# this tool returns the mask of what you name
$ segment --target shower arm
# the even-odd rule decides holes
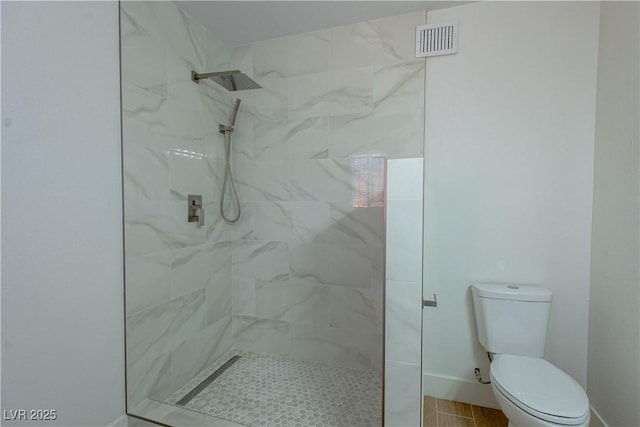
[[[230,71],[217,72],[205,73],[196,73],[195,71],[191,71],[191,78],[195,83],[199,83],[199,80],[205,79],[209,79],[211,77],[226,75],[240,74],[243,73],[239,70],[232,70]]]

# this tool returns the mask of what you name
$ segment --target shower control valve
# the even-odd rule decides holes
[[[202,207],[202,195],[194,195],[188,194],[188,207],[187,218],[188,222],[197,222],[199,226],[204,226],[204,210]]]

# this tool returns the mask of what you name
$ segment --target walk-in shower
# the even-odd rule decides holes
[[[408,301],[419,300],[417,268],[386,268],[385,259],[410,259],[397,247],[419,232],[397,232],[393,256],[386,257],[385,212],[386,200],[387,156],[414,158],[421,154],[422,106],[423,64],[414,61],[412,44],[400,62],[383,51],[361,58],[352,53],[352,34],[363,31],[359,25],[231,47],[180,10],[180,2],[122,2],[121,7],[124,214],[127,378],[127,413],[170,426],[300,427],[380,427],[387,416],[386,426],[419,425],[419,406],[419,328],[403,333],[405,313],[419,325],[420,311],[405,310]],[[407,29],[425,22],[423,13],[384,21],[383,28],[392,30],[392,41],[403,39]],[[208,213],[205,222],[190,222],[184,211],[191,195],[201,197],[199,207]],[[402,217],[407,195],[402,194],[390,213]],[[396,274],[395,283],[387,287],[387,272]],[[408,166],[395,164],[395,173],[405,172]],[[416,183],[420,173],[403,174]],[[390,400],[384,401],[384,389],[390,389]],[[385,348],[385,334],[393,343]],[[201,2],[215,9],[216,2]]]
[[[224,134],[225,171],[219,203],[219,207],[220,213],[224,221],[228,224],[236,223],[240,219],[241,213],[241,207],[239,198],[231,167],[231,134],[233,133],[241,100],[237,98],[234,104],[228,125],[219,124],[219,133]],[[207,79],[211,80],[230,91],[235,91],[261,88],[261,86],[245,74],[238,70],[225,71],[199,74],[194,71],[191,72],[191,78],[196,83],[203,79]],[[225,212],[224,203],[228,185],[231,187],[232,199],[235,206],[235,216],[230,217]]]

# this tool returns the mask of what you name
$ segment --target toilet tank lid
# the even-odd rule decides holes
[[[511,284],[479,283],[474,283],[471,287],[474,294],[480,297],[485,298],[519,301],[550,302],[552,299],[552,293],[549,289],[539,286]]]

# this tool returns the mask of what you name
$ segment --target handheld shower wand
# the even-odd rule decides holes
[[[237,114],[241,100],[237,98],[233,107],[232,112],[230,118],[230,124],[228,125],[219,124],[219,131],[222,135],[226,132],[233,132],[235,125]]]

